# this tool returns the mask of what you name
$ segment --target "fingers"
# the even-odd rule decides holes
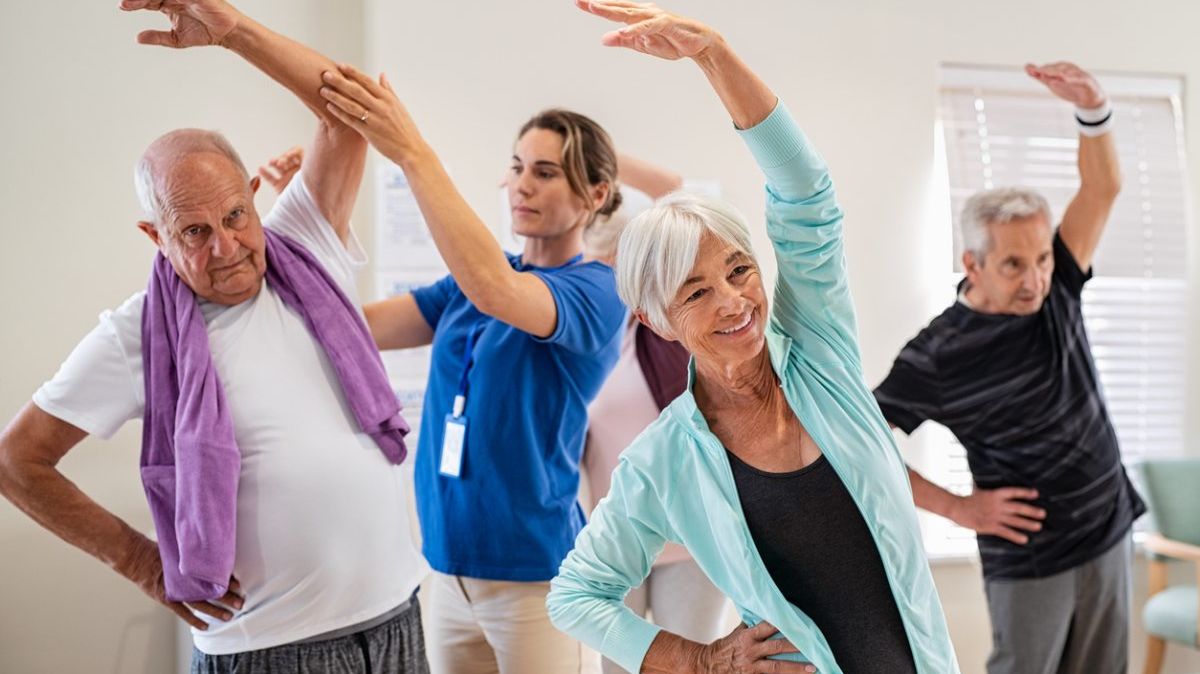
[[[332,104],[344,112],[357,120],[361,120],[364,115],[370,111],[365,106],[343,95],[336,90],[328,86],[320,88],[320,94]]]
[[[347,64],[340,64],[338,68],[341,73],[352,81],[357,84],[365,91],[377,98],[383,98],[385,94],[384,90],[371,78],[351,65]]]
[[[751,637],[758,641],[761,641],[766,639],[778,632],[778,629],[765,620],[749,628],[748,629]]]
[[[139,33],[136,40],[139,44],[178,48],[179,44],[178,37],[174,31],[167,31],[147,30]]]
[[[642,47],[647,39],[655,36],[663,30],[669,23],[669,16],[659,16],[654,18],[631,25],[618,30],[608,32],[601,37],[601,43],[606,46],[637,48]]]
[[[784,638],[769,638],[759,643],[756,648],[752,651],[755,657],[760,658],[765,658],[786,653],[798,653],[800,652],[791,642]]]
[[[332,89],[345,98],[351,99],[359,105],[359,117],[362,111],[366,111],[375,98],[356,82],[350,79],[339,70],[328,70],[323,73],[323,79],[326,85],[322,90],[323,96],[326,89]]]
[[[186,606],[196,612],[204,614],[223,621],[230,621],[233,617],[233,612],[223,607],[207,602],[196,602],[194,603],[187,603]]]
[[[202,631],[207,630],[208,626],[205,622],[193,614],[185,605],[175,602],[170,602],[165,605],[174,613],[192,627]]]
[[[1010,515],[1002,518],[1001,523],[1007,526],[1025,531],[1036,532],[1041,530],[1043,525],[1040,521],[1024,517],[1014,515]]]
[[[1017,531],[1007,526],[1000,525],[993,530],[990,534],[1020,545],[1025,545],[1028,541],[1028,536]]]
[[[1036,520],[1043,520],[1046,516],[1046,510],[1018,502],[1010,502],[1008,505],[1008,514]]]
[[[392,87],[385,73],[381,73],[379,79],[380,85],[389,93],[395,95],[394,89]]]
[[[341,109],[332,103],[327,103],[326,108],[334,117],[347,126],[353,129],[365,137],[364,129],[365,125],[359,117],[352,117]]]
[[[660,11],[649,3],[644,4],[614,0],[576,0],[576,5],[581,9],[599,17],[624,23],[635,23],[652,17]]]
[[[135,11],[145,9],[152,10],[156,10],[160,8],[163,0],[123,0],[118,7],[124,11]]]
[[[812,664],[779,660],[769,660],[758,663],[759,671],[765,674],[811,674],[816,672],[816,668]]]
[[[1006,487],[995,490],[995,493],[1001,498],[1005,500],[1035,500],[1038,496],[1038,491],[1034,488]]]

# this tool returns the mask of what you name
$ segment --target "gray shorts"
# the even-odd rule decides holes
[[[388,611],[383,621],[348,634],[338,633],[272,648],[225,655],[209,655],[194,649],[189,674],[429,674],[419,605],[415,595],[397,611]]]
[[[987,664],[988,674],[1123,674],[1127,672],[1131,583],[1130,572],[1132,548],[1128,536],[1097,558],[1066,571],[1045,578],[987,580],[985,585],[993,630],[993,649]]]

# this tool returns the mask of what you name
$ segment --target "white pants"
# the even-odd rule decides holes
[[[642,585],[629,592],[625,603],[638,615],[645,618],[649,612],[654,623],[667,631],[691,640],[707,644],[725,635],[726,612],[728,600],[712,583],[692,559],[655,566]],[[605,658],[602,664],[604,674],[619,674],[626,671]]]
[[[519,582],[486,580],[440,574],[435,572],[432,576],[427,641],[431,671],[435,674],[596,674],[599,670],[599,657],[595,652],[556,629],[549,620],[545,604],[550,582]]]

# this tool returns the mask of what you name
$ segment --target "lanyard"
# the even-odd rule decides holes
[[[452,416],[456,418],[461,417],[465,409],[466,398],[468,387],[468,376],[474,362],[474,350],[479,337],[486,327],[487,320],[478,323],[470,330],[466,343],[460,383],[453,402]]]

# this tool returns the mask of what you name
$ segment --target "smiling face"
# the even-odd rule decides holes
[[[981,313],[998,313],[1018,315],[1029,315],[1038,312],[1049,292],[1054,269],[1053,232],[1045,217],[1039,216],[989,226],[991,245],[981,260],[971,251],[964,252],[963,261],[969,284],[967,295],[974,308]]]
[[[768,306],[759,268],[752,257],[706,230],[701,236],[694,264],[686,280],[667,308],[666,316],[671,332],[669,338],[679,341],[697,360],[723,368],[758,357],[765,345],[765,329]]]
[[[160,249],[182,281],[200,298],[223,305],[235,305],[254,297],[260,289],[266,266],[264,233],[252,200],[259,183],[258,178],[250,179],[227,157],[215,152],[190,152],[167,164],[158,187],[158,197],[161,205],[158,224],[140,221],[139,226]]]

